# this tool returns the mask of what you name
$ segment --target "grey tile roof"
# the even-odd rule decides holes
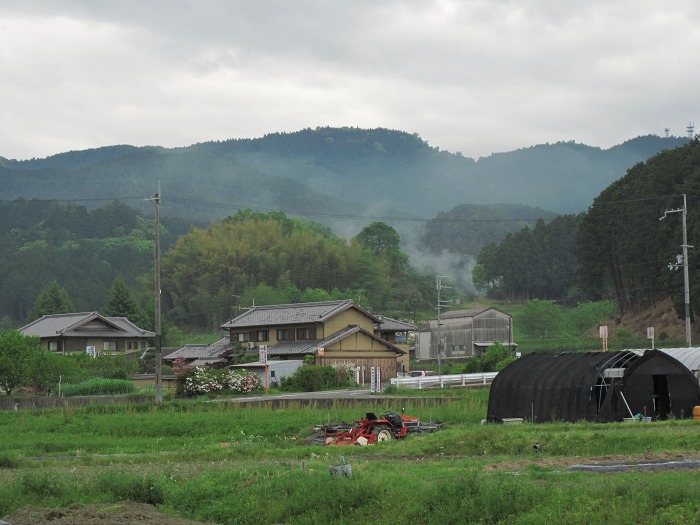
[[[188,366],[193,367],[199,367],[197,366],[208,367],[212,365],[228,362],[223,358],[200,358],[188,364]]]
[[[85,337],[91,335],[98,335],[103,337],[120,338],[150,338],[155,337],[155,333],[139,328],[124,317],[105,317],[96,312],[83,312],[81,313],[73,313],[46,315],[21,328],[20,331],[24,334],[43,338],[68,337]],[[96,321],[101,324],[100,328],[86,326],[85,324]]]
[[[241,315],[222,325],[222,329],[235,329],[268,326],[278,326],[302,324],[321,323],[334,316],[350,308],[354,308],[364,313],[374,321],[379,321],[376,317],[357,306],[350,300],[331,301],[280,305],[256,306]]]
[[[380,315],[376,317],[382,322],[378,323],[375,323],[375,329],[384,332],[414,331],[416,330],[416,325],[411,323],[405,322]]]
[[[223,338],[211,344],[192,344],[186,345],[179,349],[167,355],[163,360],[168,361],[172,361],[179,357],[186,359],[217,359],[223,354],[232,348],[228,338]]]

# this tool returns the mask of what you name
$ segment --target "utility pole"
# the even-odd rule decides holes
[[[143,199],[153,201],[155,206],[155,284],[154,288],[155,306],[155,404],[161,404],[163,400],[162,395],[162,363],[161,298],[160,271],[160,204],[161,200],[160,187],[160,180],[158,180],[158,191],[153,198]]]
[[[683,194],[683,207],[678,209],[666,210],[664,214],[659,220],[663,220],[669,213],[682,213],[682,226],[683,234],[682,255],[676,256],[676,263],[668,263],[669,270],[678,270],[682,265],[684,277],[684,291],[685,313],[685,333],[687,346],[692,347],[691,338],[690,303],[689,282],[688,257],[688,248],[694,247],[688,245],[687,236],[687,213],[686,194]]]
[[[437,304],[436,308],[437,312],[437,352],[438,370],[438,374],[441,375],[441,352],[442,342],[441,319],[441,308],[444,306],[449,306],[452,301],[441,301],[441,292],[442,288],[450,288],[450,287],[442,284],[442,279],[448,276],[436,276]]]

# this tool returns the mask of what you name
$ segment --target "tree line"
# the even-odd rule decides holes
[[[245,209],[206,228],[194,227],[185,234],[181,228],[163,229],[162,279],[163,335],[177,328],[214,331],[227,320],[253,305],[351,298],[365,308],[404,318],[414,318],[417,310],[429,308],[432,301],[430,281],[414,273],[400,247],[401,239],[394,229],[382,222],[374,222],[348,241],[335,235],[329,228],[315,222],[288,217],[282,212],[260,213]],[[4,292],[0,298],[0,328],[19,327],[45,314],[97,310],[106,315],[126,316],[142,328],[153,330],[154,308],[154,222],[124,204],[115,202],[102,209],[90,210],[74,204],[21,200],[0,204],[0,217],[6,218],[0,231],[0,284]]]
[[[698,246],[700,232],[696,226],[700,221],[700,142],[697,137],[683,147],[665,151],[629,169],[626,175],[609,186],[596,197],[589,209],[582,214],[560,216],[550,222],[538,221],[533,229],[526,227],[517,233],[509,233],[498,243],[490,243],[481,250],[472,274],[474,285],[494,296],[524,299],[552,299],[574,302],[584,300],[613,299],[619,312],[651,306],[660,300],[671,296],[678,316],[684,316],[684,287],[682,266],[686,262],[691,276],[700,270],[700,263],[691,247]],[[700,298],[700,280],[690,278],[691,313],[698,310]],[[683,232],[682,215],[686,216],[689,257],[687,262],[682,259]]]

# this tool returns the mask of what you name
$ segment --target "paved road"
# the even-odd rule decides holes
[[[239,402],[244,402],[263,401],[283,399],[361,399],[366,398],[375,399],[382,396],[375,394],[370,394],[370,389],[347,389],[345,390],[322,391],[314,392],[303,392],[283,394],[278,394],[273,396],[269,395],[223,399],[216,401]]]

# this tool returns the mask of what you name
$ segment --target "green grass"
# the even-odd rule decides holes
[[[404,402],[407,414],[446,424],[442,431],[374,447],[324,447],[303,445],[315,424],[358,419],[367,411],[401,410],[389,399],[384,407],[359,404],[353,408],[339,403],[328,408],[295,406],[286,409],[246,408],[227,402],[178,401],[128,406],[95,405],[84,408],[0,413],[0,517],[24,505],[55,507],[92,503],[143,502],[188,518],[219,523],[340,523],[494,523],[513,524],[694,523],[700,521],[700,479],[694,471],[626,472],[612,475],[569,471],[566,466],[594,458],[642,459],[649,456],[698,457],[697,444],[700,421],[676,421],[631,424],[557,423],[534,425],[481,425],[489,392],[453,389],[429,395],[449,395],[451,400],[420,397]],[[339,462],[341,454],[352,467],[352,478],[331,478],[328,467]]]

